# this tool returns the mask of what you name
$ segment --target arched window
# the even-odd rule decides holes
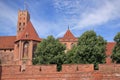
[[[24,58],[28,57],[28,53],[29,43],[27,42],[25,42],[23,48],[23,56],[22,54],[23,58]]]

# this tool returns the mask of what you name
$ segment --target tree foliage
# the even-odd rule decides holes
[[[86,32],[81,35],[83,36],[80,36],[78,40],[78,44],[76,48],[73,48],[69,53],[68,51],[68,56],[72,55],[71,56],[68,60],[68,62],[73,63],[78,63],[87,64],[91,64],[91,63],[95,64],[95,68],[96,67],[98,63],[105,63],[105,59],[106,55],[105,56],[106,46],[106,41],[102,38],[104,37],[99,36],[98,37],[94,31],[86,31]]]
[[[111,57],[113,62],[120,63],[120,32],[118,33],[117,34],[114,38],[114,40],[116,43],[115,47],[114,47],[112,56]]]
[[[47,39],[41,40],[43,41],[39,43],[35,52],[35,57],[33,59],[33,64],[57,64],[58,66],[58,71],[60,68],[61,64],[63,64],[64,60],[63,62],[64,58],[65,53],[64,55],[65,46],[63,45],[56,39],[52,36],[48,36]]]
[[[58,70],[60,70],[61,66],[63,63],[68,64],[76,64],[74,63],[79,64],[79,63],[86,64],[95,64],[95,69],[97,66],[97,64],[101,63],[105,63],[105,59],[106,55],[105,56],[106,46],[106,41],[102,38],[104,37],[99,36],[98,37],[94,31],[86,31],[86,32],[82,34],[83,35],[78,38],[78,44],[71,49],[71,50],[66,53],[64,53],[65,49],[65,46],[61,44],[58,40],[51,36],[48,36],[47,39],[42,40],[42,42],[38,45],[36,50],[35,52],[35,56],[33,60],[33,64],[57,64],[58,66]]]
[[[77,59],[76,58],[76,54],[77,46],[73,46],[75,47],[72,47],[72,49],[68,51],[65,55],[64,65],[65,64],[72,64],[76,63]]]

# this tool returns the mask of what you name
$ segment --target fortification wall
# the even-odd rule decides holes
[[[13,50],[9,51],[11,50],[7,50],[3,51],[5,50],[0,50],[0,63],[3,64],[13,64]]]
[[[59,73],[58,70],[57,72],[56,65],[33,65],[35,66],[31,65],[24,66],[16,65],[4,65],[0,66],[0,77],[1,75],[0,79],[3,80],[120,80],[120,65],[116,64],[108,64],[110,65],[104,64],[100,64],[99,66],[99,70],[94,70],[94,69],[92,64],[82,65],[84,64],[80,64],[76,65],[78,64],[70,65],[71,64],[67,65],[62,65],[62,69]]]

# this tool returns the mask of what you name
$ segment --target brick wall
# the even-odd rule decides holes
[[[120,64],[100,64],[99,67],[99,73],[103,74],[102,75],[102,80],[120,80]]]
[[[18,65],[4,65],[0,66],[0,77],[1,75],[0,79],[3,80],[120,80],[120,65],[116,64],[112,64],[106,65],[108,64],[103,64],[99,65],[99,70],[94,70],[93,65],[91,64],[83,65],[85,64],[77,64],[79,65],[75,64],[71,65],[70,64],[68,65],[62,65],[62,71],[58,72],[57,73],[56,66],[57,65],[36,65],[32,66],[34,65],[25,66],[25,70],[21,72],[22,66]]]
[[[0,60],[1,64],[12,64],[13,62],[13,49],[12,51],[8,50],[4,51],[0,50]]]
[[[66,65],[62,65],[62,72],[88,72],[92,71],[90,72],[94,71],[94,67],[93,64],[78,64],[80,65],[76,64],[73,65],[69,64],[64,64]]]

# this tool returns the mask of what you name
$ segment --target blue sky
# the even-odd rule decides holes
[[[120,0],[0,0],[0,36],[7,36],[16,35],[17,21],[17,14],[19,9],[23,10],[24,8],[24,1],[25,1],[27,5],[26,8],[27,8],[29,12],[31,17],[31,21],[35,28],[40,38],[45,38],[49,35],[53,35],[55,37],[62,37],[66,31],[68,27],[69,26],[72,33],[77,37],[78,37],[83,33],[88,30],[93,30],[99,35],[103,36],[105,40],[109,41],[113,41],[114,36],[119,32],[120,32]]]

